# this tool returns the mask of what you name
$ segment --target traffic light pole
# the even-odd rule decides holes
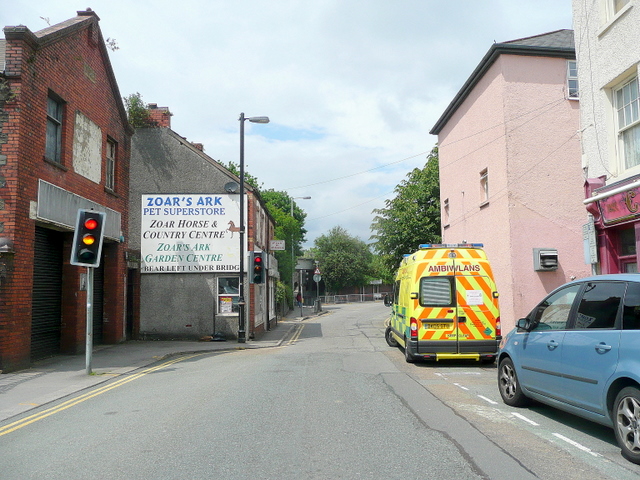
[[[86,315],[86,372],[88,376],[93,372],[91,367],[92,361],[93,337],[93,295],[94,273],[94,267],[87,267],[87,274]]]

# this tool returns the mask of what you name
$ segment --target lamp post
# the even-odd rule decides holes
[[[244,113],[241,113],[239,118],[240,124],[240,215],[239,236],[240,240],[239,255],[239,297],[238,301],[239,313],[238,336],[238,343],[246,343],[245,313],[244,282],[244,237],[245,232],[244,215],[244,197],[245,193],[244,182],[244,123],[247,120],[253,123],[269,123],[269,117],[264,116],[256,117],[245,117]]]
[[[292,229],[291,236],[291,253],[292,275],[292,290],[295,282],[295,275],[294,252],[293,231]],[[290,197],[290,214],[293,219],[293,211],[294,199],[311,199],[311,196],[304,196],[300,197]],[[300,284],[300,292],[302,296],[302,290]]]

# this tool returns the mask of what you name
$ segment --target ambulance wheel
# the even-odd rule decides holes
[[[404,349],[405,357],[405,361],[408,363],[415,363],[416,359],[409,351],[408,344],[408,342],[405,338],[405,345]]]
[[[506,357],[499,363],[498,372],[498,382],[499,392],[505,404],[515,407],[521,407],[526,405],[529,403],[529,399],[523,393],[519,383],[514,365],[511,359]]]
[[[391,327],[387,327],[385,334],[385,338],[387,343],[390,347],[398,347],[398,343],[394,337],[392,333],[392,331]]]

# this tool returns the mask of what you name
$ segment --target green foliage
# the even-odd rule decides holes
[[[249,173],[248,173],[245,168],[244,177],[245,182],[255,189],[259,192],[263,188],[263,184],[259,183],[258,179]],[[234,174],[239,177],[240,175],[240,169],[239,164],[234,162],[230,161],[226,165],[221,163],[225,168]]]
[[[328,234],[318,237],[315,242],[316,257],[318,261],[328,290],[335,292],[345,287],[360,286],[364,285],[368,282],[372,258],[372,254],[367,244],[357,238],[350,236],[344,228],[337,226],[330,230]]]
[[[373,255],[370,269],[371,280],[382,280],[384,284],[392,284],[395,279],[395,271],[387,267],[388,264],[392,264],[393,262],[388,255]]]
[[[131,125],[135,128],[141,128],[158,127],[157,122],[152,120],[148,106],[143,101],[140,93],[135,93],[123,98],[127,112],[128,120]]]
[[[386,207],[372,211],[376,214],[370,230],[376,232],[371,238],[374,242],[373,246],[375,250],[381,257],[382,266],[390,273],[396,270],[404,254],[413,253],[421,243],[437,243],[441,241],[440,203],[439,198],[438,150],[435,146],[430,153],[423,169],[415,169],[407,174],[407,178],[400,183],[395,189],[396,197],[386,201]]]
[[[296,259],[301,253],[300,245],[305,241],[305,234],[308,232],[303,227],[306,216],[306,213],[296,205],[294,199],[293,208],[293,216],[291,216],[291,206],[292,198],[285,192],[276,191],[271,189],[261,193],[261,196],[269,213],[274,219],[276,224],[274,232],[274,238],[280,240],[285,240],[286,244],[286,249],[282,251],[273,252],[278,261],[279,269],[282,279],[289,283],[291,282]],[[292,248],[293,250],[293,263],[292,260]]]
[[[293,296],[291,287],[282,282],[278,280],[276,284],[276,290],[275,294],[277,305],[286,305],[291,309],[293,305]]]

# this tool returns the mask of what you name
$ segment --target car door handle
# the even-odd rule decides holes
[[[550,340],[547,344],[547,346],[549,350],[553,350],[557,348],[559,345],[559,343],[554,340]]]
[[[611,345],[607,345],[603,343],[601,343],[597,345],[596,344],[595,348],[598,353],[606,353],[606,352],[611,350],[612,348],[612,346]]]

